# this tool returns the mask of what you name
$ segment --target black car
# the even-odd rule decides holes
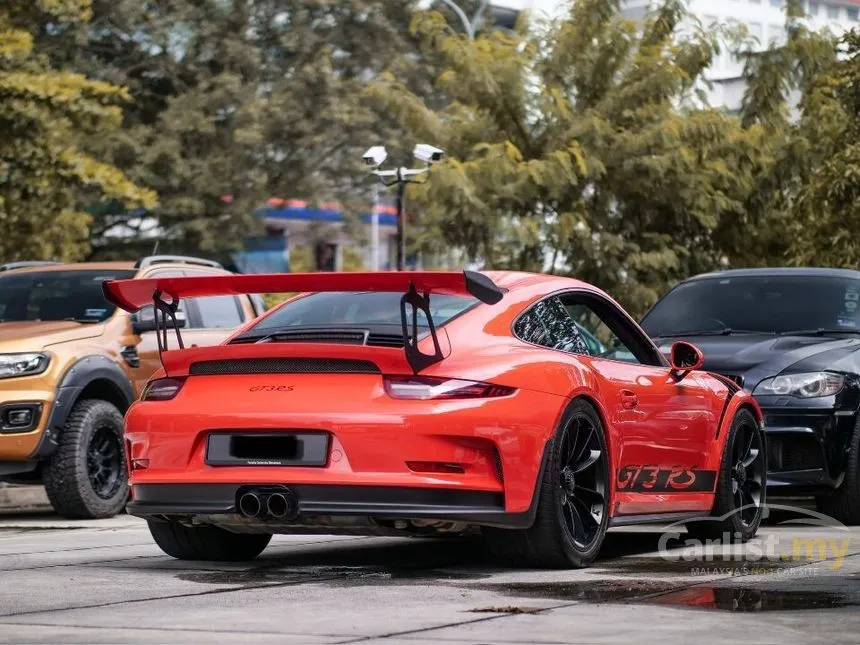
[[[815,496],[820,511],[846,524],[860,524],[860,477],[858,455],[860,429],[860,272],[852,270],[811,268],[729,270],[696,276],[678,284],[660,299],[643,318],[640,324],[665,353],[674,341],[686,339],[700,347],[705,357],[704,369],[727,377],[754,394],[765,414],[768,466],[767,484],[769,496]]]

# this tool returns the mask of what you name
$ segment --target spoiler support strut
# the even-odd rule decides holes
[[[179,349],[184,349],[184,346],[178,324],[175,315],[179,305],[179,299],[174,297],[169,304],[162,297],[162,291],[156,290],[153,295],[154,319],[156,327],[156,336],[160,362],[164,365],[162,358],[162,353],[168,349],[167,332],[168,332],[167,321],[168,315],[172,321]],[[161,323],[159,320],[159,311],[161,314]]]
[[[444,358],[435,327],[429,307],[430,295],[426,292],[422,295],[417,292],[414,283],[410,283],[408,291],[402,296],[400,307],[402,332],[404,339],[404,348],[407,360],[416,374],[427,367],[440,361]],[[419,309],[425,314],[434,346],[434,354],[430,355],[422,353],[418,348],[418,332],[417,317]],[[412,327],[410,336],[407,329],[407,304],[412,306]]]

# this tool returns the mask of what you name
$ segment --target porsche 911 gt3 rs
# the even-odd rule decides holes
[[[105,297],[130,313],[148,306],[157,320],[162,366],[125,417],[125,447],[132,494],[127,513],[147,519],[154,539],[164,552],[179,559],[248,560],[262,553],[275,533],[418,535],[480,531],[495,554],[514,565],[560,568],[585,566],[596,557],[609,527],[648,522],[689,520],[688,530],[745,542],[757,532],[765,502],[766,455],[761,412],[754,399],[728,379],[701,371],[703,356],[691,343],[676,342],[668,360],[634,321],[607,293],[574,279],[526,273],[466,271],[244,275],[104,282]],[[176,313],[184,299],[274,292],[299,293],[213,347],[184,347]]]

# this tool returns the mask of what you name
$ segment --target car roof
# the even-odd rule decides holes
[[[552,275],[515,271],[480,271],[500,287],[511,291],[522,289],[542,286],[550,290],[562,288],[578,288],[597,289],[592,285],[572,278]]]
[[[75,270],[127,270],[136,271],[134,262],[92,262],[76,263],[54,264],[39,265],[17,268],[10,272],[16,274],[28,272],[74,271]]]
[[[786,276],[809,277],[838,277],[852,279],[860,279],[860,271],[850,269],[818,267],[774,267],[770,268],[756,268],[732,269],[701,274],[688,278],[681,282],[689,282],[708,279],[734,277],[769,277]]]

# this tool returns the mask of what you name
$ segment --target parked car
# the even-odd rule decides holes
[[[768,447],[768,487],[773,495],[815,495],[819,510],[846,524],[860,524],[860,413],[860,271],[818,268],[732,270],[700,275],[684,281],[664,295],[641,320],[642,327],[666,352],[676,340],[690,340],[700,344],[705,356],[704,369],[720,374],[753,393],[764,412]]]
[[[668,361],[628,314],[605,293],[577,280],[532,274],[460,272],[324,273],[107,281],[104,288],[111,301],[133,313],[160,295],[159,307],[204,295],[267,292],[303,292],[241,328],[219,346],[180,349],[181,328],[169,334],[162,368],[125,415],[132,498],[126,511],[147,520],[154,540],[164,552],[179,559],[244,560],[258,556],[276,533],[422,534],[457,533],[480,527],[491,550],[508,563],[557,568],[584,566],[596,558],[609,526],[693,519],[694,531],[710,538],[746,541],[756,533],[763,512],[765,463],[760,411],[753,398],[729,381],[698,371],[703,357],[691,343],[676,343]],[[625,360],[594,355],[580,329],[609,340],[610,351],[631,356]]]
[[[0,273],[0,480],[44,484],[49,499],[57,513],[70,518],[103,518],[121,512],[129,496],[122,435],[123,414],[139,395],[150,376],[160,367],[152,307],[131,315],[105,300],[101,283],[108,279],[144,279],[177,276],[230,275],[216,263],[200,259],[169,256],[151,256],[136,262],[63,264],[53,263],[21,263]],[[222,341],[232,330],[263,313],[259,297],[225,295],[187,301],[178,315],[191,344],[211,345]]]

